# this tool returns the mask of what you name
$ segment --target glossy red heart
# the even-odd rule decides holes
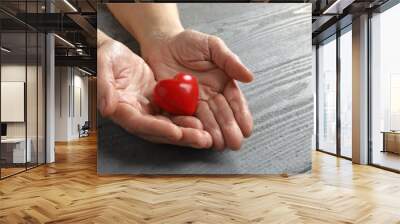
[[[198,101],[199,95],[198,83],[196,77],[186,74],[182,73],[178,73],[173,79],[168,79],[159,81],[156,86],[153,92],[153,99],[156,104],[162,109],[174,115],[187,115],[189,116],[194,114],[197,108]]]

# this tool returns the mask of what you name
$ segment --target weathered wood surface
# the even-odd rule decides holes
[[[208,150],[197,150],[149,143],[127,133],[110,121],[100,118],[98,137],[98,170],[99,174],[256,174],[299,173],[311,169],[311,146],[313,123],[313,100],[311,76],[311,4],[204,4],[185,3],[179,5],[180,16],[185,27],[216,35],[222,38],[227,44],[255,74],[256,78],[252,84],[241,85],[253,114],[255,126],[253,134],[244,144],[239,152],[226,151],[222,153]],[[137,45],[127,32],[123,30],[104,7],[100,7],[98,17],[98,27],[118,40],[126,44],[137,52]]]

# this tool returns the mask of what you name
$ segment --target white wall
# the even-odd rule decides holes
[[[12,81],[25,82],[26,69],[25,65],[10,64],[8,65],[2,65],[1,68],[1,81]],[[25,137],[25,123],[23,122],[13,122],[11,123],[7,123],[7,136],[10,137]],[[28,71],[32,69],[32,67],[28,67]],[[1,110],[5,110],[7,108],[1,108]]]
[[[55,107],[55,141],[70,141],[79,137],[78,128],[78,124],[83,125],[88,119],[88,78],[83,76],[81,72],[75,68],[69,67],[56,67],[56,76]],[[80,114],[80,105],[82,111]]]
[[[75,70],[74,81],[73,86],[74,84],[74,90],[73,94],[75,94],[76,95],[72,96],[74,100],[74,106],[73,111],[74,109],[75,113],[73,113],[72,126],[71,135],[75,138],[77,138],[79,134],[77,128],[78,124],[83,125],[85,121],[88,121],[88,78],[86,77],[81,76],[80,72],[79,75],[75,75],[77,70]]]
[[[56,67],[55,70],[55,128],[55,141],[67,141],[69,138],[69,126],[68,122],[69,112],[68,110],[69,106],[68,102],[69,98],[68,94],[69,90],[68,91],[70,81],[69,72],[69,68],[65,67]]]
[[[37,117],[36,113],[32,113],[32,111],[36,111],[37,102],[36,95],[36,79],[30,76],[32,75],[36,77],[36,66],[29,66],[25,67],[25,65],[10,64],[6,64],[1,66],[1,81],[11,81],[26,82],[25,78],[27,70],[28,78],[28,83],[29,87],[35,86],[35,88],[27,88],[27,106],[30,107],[27,112],[28,128],[28,138],[30,133],[29,128],[31,127],[36,131],[36,123]],[[25,137],[25,122],[7,122],[7,133],[8,137]],[[6,110],[8,108],[2,108],[2,110]],[[31,122],[34,122],[34,124],[29,123]],[[39,105],[40,108],[43,105]]]

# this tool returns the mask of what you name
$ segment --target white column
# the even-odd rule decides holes
[[[368,15],[363,15],[353,20],[352,29],[352,60],[353,64],[352,69],[353,76],[352,85],[352,92],[353,96],[352,105],[352,159],[354,163],[363,164],[368,164]]]
[[[46,102],[47,100],[46,115],[47,115],[46,120],[47,124],[46,129],[46,141],[47,145],[46,152],[46,163],[50,163],[55,161],[54,135],[55,131],[55,69],[54,71],[55,66],[55,62],[54,47],[55,47],[54,40],[54,34],[47,34],[46,41],[47,48],[46,57],[47,62],[46,73]]]
[[[55,47],[54,34],[50,33],[46,35],[46,97],[46,163],[51,163],[55,161],[55,147],[54,143],[55,123]],[[51,1],[47,1],[46,8],[47,6],[47,12],[54,12],[54,7]]]

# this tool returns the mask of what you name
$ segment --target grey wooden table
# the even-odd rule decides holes
[[[216,35],[222,38],[227,44],[255,74],[255,82],[240,86],[248,100],[254,119],[254,132],[238,152],[226,151],[222,153],[209,150],[198,150],[150,143],[131,135],[107,119],[99,118],[98,141],[98,174],[105,174],[273,174],[286,173],[290,174],[303,172],[311,169],[311,151],[313,123],[313,99],[311,73],[311,4],[272,4],[262,3],[240,4],[212,3],[208,4],[184,3],[178,5],[181,19],[185,27]],[[125,44],[138,53],[138,45],[132,38],[113,18],[103,5],[98,11],[98,27],[106,33]]]

